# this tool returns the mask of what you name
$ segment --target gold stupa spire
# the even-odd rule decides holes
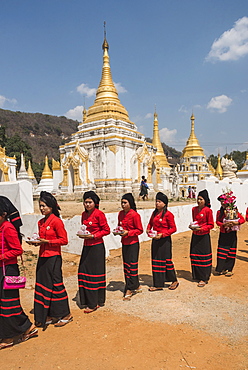
[[[32,169],[30,159],[28,162],[28,171],[27,169],[28,177],[31,179],[35,179],[34,173]]]
[[[222,180],[223,172],[221,165],[221,162],[220,155],[218,152],[218,161],[217,166],[215,172],[215,176],[216,176],[221,180]]]
[[[45,164],[42,174],[41,179],[52,179],[53,177],[52,172],[49,167],[48,162],[48,158],[46,155],[45,160]]]
[[[188,140],[184,149],[181,157],[203,156],[204,156],[204,152],[201,146],[200,145],[198,140],[195,135],[194,126],[195,117],[194,116],[192,112],[191,119],[191,132]]]
[[[102,46],[103,52],[103,63],[101,80],[96,93],[96,98],[93,105],[89,108],[85,116],[84,114],[83,123],[86,123],[99,120],[112,118],[118,120],[122,120],[126,122],[132,123],[129,119],[128,113],[124,106],[120,102],[116,88],[112,79],[108,50],[109,49],[109,45],[106,38],[106,32],[104,27],[104,41]]]
[[[159,162],[160,167],[170,167],[166,156],[163,150],[163,148],[160,139],[158,124],[158,116],[155,110],[154,117],[153,134],[152,145],[157,148],[156,157],[156,158]]]

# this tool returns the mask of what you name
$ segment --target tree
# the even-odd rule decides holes
[[[230,154],[230,155],[234,161],[237,165],[239,171],[244,165],[244,163],[246,159],[246,151],[241,152],[239,151],[232,151]]]
[[[216,169],[218,161],[218,157],[212,154],[208,157],[208,162],[212,164],[211,165],[215,168],[213,169]]]
[[[6,139],[5,148],[6,146],[6,154],[11,157],[16,157],[17,163],[17,167],[20,168],[21,160],[21,152],[24,155],[26,163],[25,163],[27,168],[28,163],[29,159],[32,163],[31,147],[28,144],[24,142],[18,134],[16,134]]]

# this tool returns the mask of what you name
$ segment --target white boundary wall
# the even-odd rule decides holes
[[[226,179],[219,181],[216,177],[212,177],[207,180],[202,180],[197,183],[197,194],[200,190],[207,189],[210,196],[213,213],[215,218],[217,210],[220,208],[220,204],[217,200],[217,197],[227,188],[231,189],[237,198],[237,207],[241,213],[245,214],[248,203],[248,180],[243,182],[238,179],[232,181],[226,178]],[[83,245],[83,241],[76,236],[77,231],[80,229],[81,223],[81,216],[79,215],[69,219],[65,219],[64,222],[68,235],[69,241],[68,245],[63,247],[63,251],[77,254],[81,254]],[[188,205],[181,205],[169,207],[169,210],[174,214],[177,227],[177,233],[188,231],[188,226],[192,218],[192,209],[194,205],[192,203]],[[43,216],[31,214],[27,214],[22,216],[23,223],[22,232],[25,236],[25,237],[30,236],[35,232],[37,232],[37,222]],[[104,241],[106,249],[106,254],[108,257],[110,249],[117,249],[121,247],[121,240],[120,236],[114,236],[112,233],[104,238]],[[151,215],[154,209],[147,209],[143,210],[138,210],[138,212],[141,216],[142,223],[145,231]],[[107,213],[106,215],[111,231],[117,226],[118,213]],[[139,237],[140,242],[149,240],[145,232]]]
[[[20,213],[20,214],[33,213],[34,211],[33,200],[32,183],[26,180],[18,180],[20,181],[10,182],[0,182],[0,195],[4,196],[10,199],[12,203],[13,203]]]
[[[227,188],[232,190],[236,198],[236,204],[238,208],[239,212],[245,215],[248,204],[248,180],[244,181],[244,182],[239,179],[232,180],[228,178],[223,179],[221,181],[214,177],[211,177],[207,180],[202,180],[197,183],[197,193],[204,189],[208,190],[211,202],[211,209],[213,210],[214,218],[215,220],[216,213],[219,208],[220,210],[220,203],[217,199],[219,195],[226,191]]]
[[[81,223],[81,216],[79,215],[69,219],[63,220],[67,231],[68,235],[69,242],[67,246],[62,247],[63,251],[77,254],[81,254],[83,245],[83,241],[76,236],[77,231],[80,229]],[[189,230],[188,227],[192,217],[192,208],[194,204],[187,205],[168,207],[175,217],[175,221],[177,226],[177,233],[183,232]],[[42,216],[32,214],[34,215],[22,215],[23,225],[21,231],[24,235],[24,239],[31,235],[35,232],[37,232],[37,222]],[[104,238],[104,241],[106,249],[106,254],[108,257],[110,249],[117,249],[121,247],[121,240],[120,236],[114,236],[112,233]],[[138,210],[139,215],[140,214],[143,226],[145,231],[151,215],[154,209],[147,209],[143,210]],[[117,225],[118,213],[106,213],[106,217],[111,230],[113,230]],[[147,237],[146,232],[144,232],[139,238],[140,242],[146,241],[151,239]]]

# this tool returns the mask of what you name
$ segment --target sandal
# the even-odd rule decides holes
[[[29,332],[26,334],[24,333],[22,337],[22,342],[24,342],[33,337],[39,336],[38,335],[38,330],[36,327],[34,328]]]
[[[229,277],[233,276],[233,275],[232,271],[227,271],[225,275],[225,276]]]
[[[123,297],[123,301],[130,301],[133,294],[131,293],[132,294],[128,294]]]
[[[170,285],[168,289],[170,290],[174,290],[179,286],[179,282],[177,281],[174,282]]]
[[[63,318],[58,320],[54,325],[54,327],[62,327],[69,323],[73,321],[73,317],[71,316],[67,319]]]
[[[142,288],[138,288],[140,289],[136,289],[135,288],[134,293],[142,293]]]
[[[205,281],[201,281],[196,285],[199,287],[203,287],[207,284],[206,283]]]
[[[148,289],[150,292],[156,291],[163,290],[163,288],[151,287]]]
[[[92,309],[87,307],[84,311],[85,314],[87,314],[91,313],[95,311],[100,307],[98,306],[96,306],[96,307]]]
[[[9,343],[0,343],[0,350],[10,347],[12,347],[14,343],[13,341]]]
[[[41,328],[43,326],[42,323],[38,322],[35,321],[35,326],[39,328]]]
[[[219,272],[219,275],[227,275],[225,274],[229,271],[225,270],[221,270],[223,271]]]

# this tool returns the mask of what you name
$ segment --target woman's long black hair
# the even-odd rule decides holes
[[[12,223],[16,230],[18,234],[18,237],[20,241],[21,244],[22,242],[22,235],[20,231],[20,227],[22,226],[22,221],[18,210],[8,198],[4,196],[0,196],[0,215],[6,217],[6,220],[8,220]]]

